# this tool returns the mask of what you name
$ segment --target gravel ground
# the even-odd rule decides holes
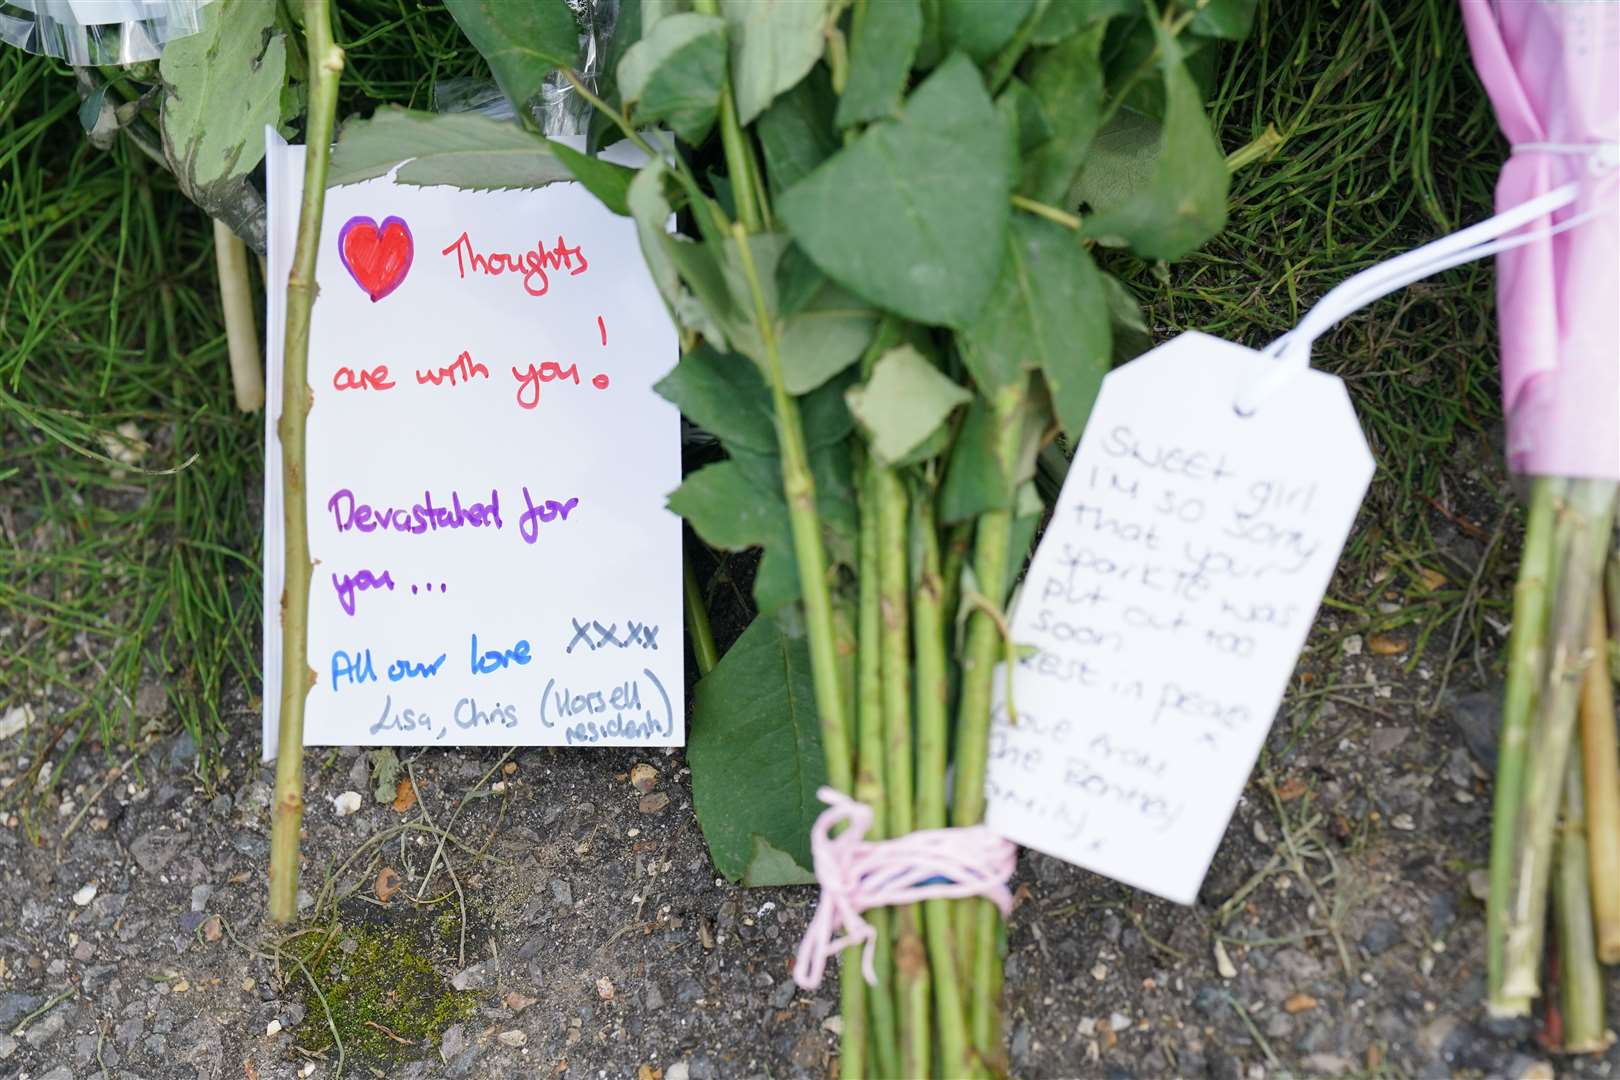
[[[305,846],[306,933],[278,941],[263,930],[271,771],[256,762],[257,713],[239,691],[233,741],[206,777],[188,736],[158,735],[120,772],[98,751],[80,753],[28,817],[5,816],[0,845],[0,1077],[331,1077],[339,1067],[326,1013],[345,1035],[347,1075],[416,1077],[600,1076],[660,1080],[826,1076],[836,1067],[837,987],[800,992],[788,972],[815,896],[806,889],[740,891],[714,876],[694,815],[681,754],[621,750],[423,751],[397,779],[361,750],[311,752]],[[1530,1025],[1493,1027],[1482,1018],[1482,885],[1498,688],[1465,651],[1442,695],[1433,655],[1414,665],[1351,634],[1353,615],[1321,618],[1294,697],[1282,714],[1194,908],[1163,903],[1036,853],[1021,858],[1006,966],[1008,1047],[1015,1076],[1259,1078],[1290,1075],[1615,1076],[1620,1052],[1573,1061],[1546,1053]],[[1460,566],[1476,566],[1486,551],[1478,536],[1437,516],[1436,534]],[[155,685],[131,705],[160,732],[162,691]],[[14,740],[0,760],[0,786],[26,766]],[[1451,517],[1490,524],[1498,513],[1489,502]],[[1338,581],[1334,594],[1365,592],[1366,583]],[[355,813],[338,813],[348,791],[362,796]]]

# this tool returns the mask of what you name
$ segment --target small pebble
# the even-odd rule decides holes
[[[633,787],[644,794],[650,794],[657,785],[658,779],[658,773],[650,764],[638,763],[630,770],[630,781]]]
[[[1218,972],[1223,979],[1234,979],[1238,974],[1237,969],[1230,957],[1222,942],[1217,941],[1214,946],[1214,956]]]
[[[660,812],[668,806],[670,800],[667,794],[662,792],[658,792],[641,797],[638,807],[642,814],[655,814]]]
[[[73,894],[72,900],[78,907],[87,907],[95,898],[98,891],[97,886],[93,883],[85,885]]]
[[[282,1031],[282,1025],[279,1019],[272,1019],[267,1026],[266,1031],[266,1036],[274,1036]]]
[[[521,1030],[514,1029],[502,1032],[497,1036],[498,1040],[506,1046],[515,1048],[525,1046],[527,1041],[527,1034]]]
[[[344,792],[332,799],[336,816],[345,817],[353,814],[359,810],[362,802],[361,796],[358,792],[352,790]]]

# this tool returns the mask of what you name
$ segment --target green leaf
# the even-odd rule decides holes
[[[642,40],[629,48],[618,68],[618,87],[624,103],[634,106],[638,126],[667,120],[680,138],[693,145],[701,143],[714,124],[726,75],[726,24],[720,17],[685,12],[660,19]]]
[[[741,880],[743,887],[773,887],[815,884],[817,880],[813,871],[799,865],[791,856],[772,845],[756,833],[753,838],[754,855]]]
[[[939,518],[943,524],[953,524],[973,519],[985,512],[1008,504],[1007,478],[997,464],[994,445],[994,420],[987,402],[977,395],[970,404],[949,457],[940,494]]]
[[[892,116],[897,110],[922,33],[922,14],[919,0],[867,0],[863,17],[852,35],[847,81],[836,112],[837,125],[840,129],[859,123]]]
[[[819,471],[824,467],[819,461],[818,452],[831,449],[847,451],[846,441],[854,426],[854,420],[848,409],[845,394],[856,373],[851,371],[832,379],[815,390],[798,399],[806,446],[812,457],[812,469]],[[838,463],[829,461],[825,467],[830,470]],[[827,488],[827,494],[836,494],[833,488]],[[818,500],[824,494],[818,486]],[[840,491],[846,481],[840,481]]]
[[[277,123],[286,65],[284,34],[273,32],[275,6],[248,0],[221,0],[200,9],[202,27],[197,33],[174,40],[164,48],[159,68],[166,91],[161,108],[162,149],[185,193],[207,209],[211,206],[210,191],[232,189],[264,158],[264,127]]]
[[[963,359],[983,394],[1020,380],[1026,370],[1042,370],[1064,431],[1078,437],[1109,365],[1112,345],[1107,292],[1103,277],[1074,232],[1044,219],[1017,214],[1009,231],[1006,254],[993,292],[976,322],[958,336]]]
[[[111,87],[111,83],[103,83],[82,100],[77,114],[82,128],[87,135],[93,134],[100,128],[112,125],[115,121],[110,117],[103,119],[103,107]],[[106,111],[110,114],[113,110],[109,107]]]
[[[942,46],[945,51],[960,49],[979,63],[988,62],[1011,39],[1033,6],[1033,0],[940,0]]]
[[[370,119],[354,119],[344,125],[332,153],[328,174],[329,188],[379,177],[405,160],[395,178],[401,183],[421,186],[446,185],[471,190],[538,187],[575,178],[557,158],[549,142],[516,126],[471,113],[429,113],[381,106]]]
[[[776,287],[781,311],[785,314],[792,314],[802,309],[819,294],[828,280],[797,245],[791,245],[783,253],[776,272]]]
[[[650,32],[659,21],[673,15],[693,10],[692,0],[641,0],[641,18],[643,33]]]
[[[1189,29],[1196,34],[1236,41],[1247,37],[1251,29],[1258,0],[1205,0],[1197,9]]]
[[[771,848],[802,868],[810,866],[809,830],[822,808],[815,793],[826,780],[808,648],[803,636],[789,636],[771,618],[757,618],[694,690],[693,718],[686,756],[691,768],[694,806],[717,870],[733,882],[757,872],[763,880],[782,876],[782,861],[771,855]]]
[[[827,281],[795,314],[782,319],[778,328],[778,346],[786,389],[793,394],[806,394],[856,362],[871,339],[880,318],[877,312],[837,285]]]
[[[1051,0],[1039,20],[1031,37],[1031,44],[1038,46],[1054,45],[1066,39],[1094,22],[1099,22],[1120,14],[1140,14],[1143,10],[1141,0]]]
[[[839,148],[840,142],[833,125],[835,99],[825,70],[818,68],[791,90],[781,96],[760,116],[756,125],[764,157],[768,182],[773,195],[779,195],[808,175]]]
[[[647,266],[676,323],[699,333],[717,347],[725,347],[727,338],[709,305],[718,303],[721,314],[729,314],[729,298],[722,281],[717,283],[719,272],[703,245],[669,234],[668,223],[674,208],[665,193],[667,171],[661,161],[654,160],[640,170],[628,188],[627,199]],[[688,269],[706,286],[703,298],[696,296],[683,281],[682,268]]]
[[[974,254],[1001,249],[1007,223],[1009,185],[1003,126],[976,69],[967,58],[957,55],[939,67],[910,97],[896,120],[876,123],[779,198],[779,215],[811,258],[827,275],[876,305],[923,323],[963,326],[975,316],[994,282]]]
[[[1158,155],[1163,128],[1159,121],[1128,107],[1122,107],[1095,135],[1090,152],[1069,194],[1069,204],[1081,206],[1084,214],[1105,213],[1124,205],[1151,182]]]
[[[1117,278],[1105,273],[1103,279],[1112,328],[1113,346],[1113,364],[1118,365],[1135,358],[1152,347],[1151,331],[1134,296]]]
[[[913,65],[918,71],[928,71],[937,66],[944,58],[942,0],[921,0],[921,7],[923,18],[923,26]]]
[[[736,460],[728,460],[706,466],[687,475],[682,484],[668,499],[669,508],[686,519],[709,544],[730,551],[739,551],[775,543],[785,538],[791,544],[786,507],[778,494],[773,504],[744,473]]]
[[[770,613],[798,598],[800,592],[788,509],[780,491],[780,465],[776,457],[735,452],[732,459],[710,465],[690,474],[668,500],[668,507],[685,519],[708,544],[727,551],[741,551],[760,546],[766,550],[755,579],[755,603],[761,613]]]
[[[728,27],[731,46],[732,79],[739,124],[750,124],[777,96],[801,81],[821,57],[825,44],[826,0],[720,0],[720,8]]]
[[[1015,152],[1021,169],[1023,158],[1050,140],[1055,133],[1038,100],[1027,84],[1013,77],[997,100],[997,109],[1005,116],[1009,116],[1016,132]]]
[[[778,452],[771,394],[756,366],[746,358],[736,354],[722,354],[705,344],[686,352],[673,370],[654,386],[658,393],[676,405],[685,418],[716,436],[731,451],[742,450],[765,456]]]
[[[1095,200],[1085,222],[1084,233],[1102,243],[1127,246],[1143,257],[1170,260],[1187,254],[1224,226],[1229,179],[1224,156],[1205,115],[1197,87],[1185,68],[1177,42],[1155,23],[1155,32],[1159,37],[1166,106],[1164,122],[1145,181],[1134,188],[1119,173],[1140,171],[1142,161],[1113,159],[1114,173],[1110,175],[1110,158],[1101,152],[1092,155],[1079,179],[1080,191],[1125,187],[1117,204],[1098,210]]]
[[[973,399],[972,394],[948,378],[913,347],[905,344],[888,351],[878,360],[866,385],[849,388],[845,396],[852,414],[866,432],[875,455],[885,464],[895,464],[927,440],[957,407]]]
[[[486,60],[499,86],[521,115],[532,98],[539,92],[546,77],[556,69],[574,66],[579,55],[579,28],[575,16],[563,0],[445,0],[445,5],[470,42]]]
[[[629,216],[628,187],[636,174],[636,170],[607,161],[599,157],[583,153],[560,141],[546,140],[549,148],[563,166],[610,211],[621,216]]]
[[[680,497],[692,512],[694,528],[717,544],[735,550],[763,544],[767,553],[755,580],[756,599],[761,610],[769,611],[798,597],[798,577],[782,490],[782,473],[770,390],[752,363],[737,355],[722,356],[702,347],[692,351],[658,387],[687,417],[719,437],[731,456],[727,469],[694,485]],[[855,532],[848,438],[854,423],[843,397],[854,373],[848,371],[798,399],[805,444],[816,483],[817,509],[829,554],[836,562],[852,559]],[[740,498],[757,498],[782,517],[779,529],[760,528],[750,522],[733,520],[722,496],[729,492]]]
[[[1039,202],[1057,204],[1065,197],[1085,160],[1099,124],[1103,82],[1099,52],[1105,24],[1099,23],[1090,30],[1074,36],[1041,54],[1034,64],[1030,79],[1031,91],[1051,129],[1050,138],[1030,156],[1023,171],[1020,187],[1023,193]]]
[[[969,520],[993,509],[1012,508],[1019,488],[1034,477],[1039,450],[1050,423],[1049,412],[1041,395],[1026,395],[1015,414],[1014,423],[1020,427],[1018,450],[1013,461],[1004,464],[996,452],[995,420],[986,399],[975,395],[957,435],[941,489],[939,519],[947,525]]]

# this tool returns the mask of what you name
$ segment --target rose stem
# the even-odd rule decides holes
[[[1528,1016],[1529,998],[1502,994],[1502,963],[1506,921],[1506,907],[1511,891],[1513,854],[1517,844],[1523,776],[1531,718],[1542,668],[1553,535],[1553,509],[1565,483],[1552,477],[1533,480],[1524,546],[1514,593],[1514,616],[1508,644],[1509,657],[1494,793],[1487,926],[1488,1008],[1494,1016]]]
[[[907,532],[909,501],[904,484],[893,469],[876,467],[881,630],[887,803],[891,835],[904,836],[913,831],[914,824]],[[930,992],[927,959],[921,933],[921,909],[915,904],[895,908],[895,958],[900,1036],[900,1066],[903,1077],[923,1077],[930,1074]]]
[[[857,682],[859,753],[854,796],[873,810],[873,823],[867,838],[875,840],[888,836],[887,804],[885,796],[884,725],[882,662],[882,625],[876,466],[864,461],[859,467],[859,501],[858,572],[859,584]],[[899,1076],[898,1039],[893,991],[891,911],[880,908],[866,914],[876,933],[874,956],[878,984],[868,995],[876,1071],[881,1076]],[[846,972],[846,981],[863,981],[852,965]],[[851,1077],[863,1075],[850,1069],[846,1060],[844,1073]]]
[[[1581,728],[1591,904],[1598,959],[1607,964],[1620,963],[1620,749],[1617,745],[1614,699],[1607,653],[1609,637],[1601,597],[1593,596],[1588,643],[1593,655],[1583,683],[1581,702]]]
[[[969,619],[957,719],[956,760],[952,825],[960,828],[983,821],[992,687],[1003,645],[999,623],[989,612],[975,608]],[[1007,484],[1003,505],[980,515],[975,539],[974,570],[977,587],[995,605],[1004,602],[1014,498],[1012,480],[1020,436],[1024,387],[1015,385],[996,390],[992,399],[998,461]],[[988,924],[992,948],[998,911],[985,899],[970,899],[958,902],[953,913],[960,978],[969,987],[974,1043],[981,1060],[993,1069],[1001,1054],[996,1029],[1000,987],[993,955],[986,962],[981,945],[982,924]]]
[[[305,489],[306,421],[312,398],[307,381],[309,333],[326,184],[327,166],[335,119],[338,86],[345,56],[332,40],[327,0],[304,0],[304,28],[310,71],[304,182],[292,270],[287,281],[287,312],[281,415],[278,422],[283,458],[283,504],[286,573],[282,607],[282,658],[278,747],[271,846],[269,920],[286,924],[296,916],[300,830],[303,807],[303,737],[305,700],[316,678],[307,661],[307,627],[311,565],[308,541]]]
[[[947,614],[942,605],[939,540],[935,525],[931,490],[919,483],[913,505],[911,551],[917,554],[913,595],[913,630],[916,668],[917,788],[916,826],[920,829],[939,829],[946,826],[945,779],[948,749],[948,677],[946,640]],[[944,900],[929,900],[924,903],[925,927],[934,992],[940,1055],[939,1074],[952,1077],[969,1075],[973,1064],[967,1052],[966,1029],[949,920],[951,904]]]
[[[1550,621],[1551,639],[1536,708],[1535,731],[1525,767],[1519,831],[1503,949],[1503,995],[1510,997],[1534,997],[1540,990],[1537,969],[1542,950],[1556,822],[1575,725],[1580,688],[1589,659],[1588,636],[1591,597],[1598,586],[1614,509],[1615,483],[1583,479],[1569,482],[1567,499],[1555,510],[1558,545],[1558,575]]]
[[[1559,950],[1560,997],[1564,1031],[1564,1053],[1588,1053],[1606,1050],[1603,978],[1597,959],[1588,868],[1588,854],[1581,764],[1570,760],[1564,792],[1564,825],[1559,841],[1559,866],[1554,886]]]

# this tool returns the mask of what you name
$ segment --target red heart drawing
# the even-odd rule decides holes
[[[413,238],[408,225],[401,217],[389,216],[379,225],[372,217],[356,216],[349,219],[339,233],[340,258],[354,280],[375,302],[390,294],[403,282],[411,266],[414,250]]]

